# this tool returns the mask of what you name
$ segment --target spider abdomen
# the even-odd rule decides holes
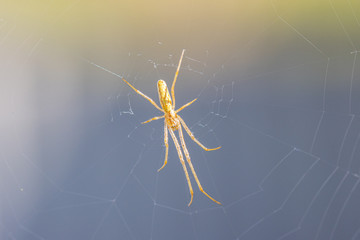
[[[170,113],[173,109],[170,93],[169,92],[165,81],[161,80],[158,80],[157,84],[159,97],[159,100],[162,107],[165,112],[166,113]]]

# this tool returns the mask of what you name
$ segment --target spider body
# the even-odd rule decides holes
[[[221,204],[204,191],[201,185],[194,168],[192,164],[190,156],[186,146],[183,134],[182,127],[183,126],[185,130],[191,138],[195,142],[206,151],[210,151],[219,149],[220,147],[215,148],[211,149],[207,148],[198,141],[194,136],[181,117],[177,113],[193,103],[197,99],[195,99],[179,108],[180,109],[175,110],[175,96],[174,89],[184,53],[185,50],[183,50],[174,78],[171,89],[171,95],[164,80],[158,80],[157,85],[160,104],[161,108],[150,98],[134,87],[128,82],[123,78],[123,81],[129,85],[134,91],[146,99],[159,110],[165,113],[161,116],[154,117],[142,123],[142,124],[146,123],[163,118],[165,118],[164,123],[164,142],[166,149],[165,156],[165,160],[162,166],[158,171],[164,168],[167,163],[168,155],[168,132],[169,132],[177,150],[179,158],[183,168],[187,181],[191,197],[190,201],[188,205],[189,207],[191,205],[193,198],[193,190],[182,152],[184,152],[187,162],[198,186],[200,191],[217,204]],[[181,146],[176,137],[174,131],[178,130]]]
[[[158,90],[159,100],[164,111],[169,114],[172,112],[170,111],[174,111],[170,94],[165,81],[163,80],[158,80],[157,85],[158,86]]]
[[[161,80],[158,80],[157,84],[158,88],[159,101],[160,101],[162,109],[163,109],[165,114],[164,115],[167,126],[171,128],[173,131],[178,130],[179,126],[180,126],[180,122],[177,118],[177,115],[173,108],[171,97],[165,81]]]

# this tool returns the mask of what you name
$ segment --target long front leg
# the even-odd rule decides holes
[[[167,130],[166,119],[164,122],[164,142],[166,149],[165,156],[165,160],[161,168],[158,169],[158,172],[164,168],[166,166],[168,157],[168,128]]]
[[[185,154],[186,158],[191,170],[196,182],[198,186],[200,191],[204,194],[210,199],[216,203],[221,205],[221,203],[217,201],[213,198],[207,193],[204,190],[198,178],[195,170],[193,166],[185,143],[183,134],[181,126],[180,125],[178,132],[179,130],[179,136],[183,150]]]
[[[193,198],[193,189],[190,180],[188,172],[185,164],[181,150],[181,148],[177,139],[172,129],[170,127],[169,130],[171,136],[173,140],[178,153],[179,158],[183,168],[188,184],[189,189],[191,196],[190,202],[189,202],[188,206],[190,206],[192,202]]]

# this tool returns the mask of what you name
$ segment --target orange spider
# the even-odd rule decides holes
[[[194,136],[181,117],[177,113],[192,104],[192,103],[198,99],[195,99],[179,108],[180,109],[175,110],[175,96],[174,89],[177,78],[185,50],[183,49],[182,53],[174,78],[171,89],[171,97],[169,91],[166,84],[164,80],[158,80],[157,84],[158,92],[161,108],[150,98],[134,87],[128,82],[123,78],[124,81],[137,93],[142,96],[146,99],[159,110],[165,114],[163,115],[154,117],[142,123],[143,124],[156,120],[163,118],[165,118],[164,123],[164,141],[166,149],[164,165],[163,163],[162,167],[158,171],[164,168],[167,163],[168,153],[168,130],[174,142],[174,143],[187,180],[189,189],[191,196],[188,206],[190,206],[192,202],[193,198],[193,190],[183,156],[180,145],[173,131],[179,130],[179,136],[182,148],[184,152],[189,166],[197,184],[201,192],[209,198],[216,203],[221,205],[221,203],[217,201],[204,191],[201,185],[191,161],[190,156],[185,143],[182,129],[182,125],[185,129],[185,130],[191,138],[195,142],[206,151],[210,151],[219,149],[220,147],[210,149],[201,144]]]

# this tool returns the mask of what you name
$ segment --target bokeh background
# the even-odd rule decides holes
[[[360,118],[360,60],[360,2],[355,0],[325,0],[165,1],[80,1],[10,1],[0,0],[0,239],[199,239],[360,239]],[[217,205],[203,195],[192,180],[195,191],[193,204],[188,208],[189,195],[186,180],[171,138],[168,165],[160,172],[156,172],[164,161],[163,120],[141,125],[143,121],[160,114],[156,109],[121,81],[122,76],[157,102],[156,81],[162,79],[171,84],[182,49],[186,49],[175,91],[177,107],[198,97],[195,103],[180,113],[197,138],[208,147],[223,146],[219,151],[205,152],[187,136],[185,138],[192,160],[204,189],[223,205]]]

